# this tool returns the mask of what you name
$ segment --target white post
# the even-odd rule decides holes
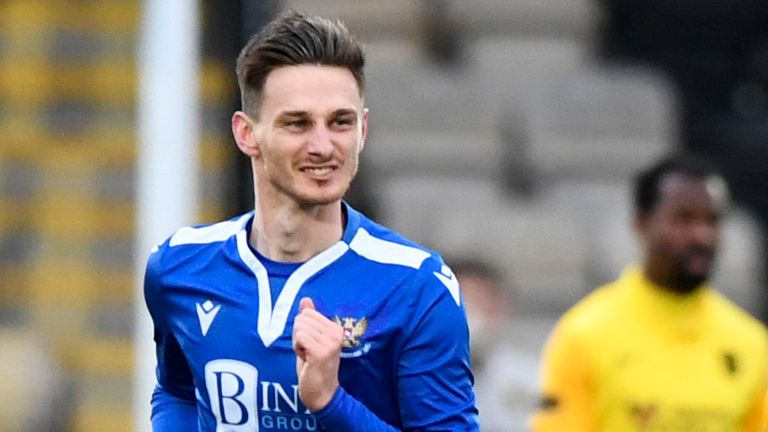
[[[145,265],[151,248],[161,242],[181,226],[194,223],[198,207],[197,182],[198,178],[199,102],[198,91],[199,55],[199,6],[197,0],[143,0],[138,55],[138,81],[139,85],[136,225],[136,264],[137,286],[135,297],[135,354],[134,431],[149,432],[150,399],[155,380],[155,362],[152,325],[143,299],[143,278]]]

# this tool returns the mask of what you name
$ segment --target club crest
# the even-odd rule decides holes
[[[641,429],[647,429],[656,418],[658,413],[658,407],[652,404],[633,404],[631,407],[631,413],[635,420],[637,425]]]
[[[733,376],[737,374],[739,370],[739,363],[737,358],[735,354],[731,352],[723,352],[722,356],[725,368],[729,375]]]
[[[368,325],[368,322],[366,318],[359,319],[348,317],[339,318],[337,315],[333,320],[344,329],[344,337],[342,345],[343,348],[355,348],[361,345],[360,338],[364,335]]]

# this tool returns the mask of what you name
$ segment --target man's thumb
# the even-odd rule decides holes
[[[310,309],[314,310],[315,306],[311,298],[307,297],[301,298],[299,312],[301,312],[306,309]]]

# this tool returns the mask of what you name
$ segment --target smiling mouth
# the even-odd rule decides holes
[[[328,174],[332,172],[336,168],[328,166],[326,167],[309,167],[301,169],[301,171],[311,175],[314,176],[323,176]]]
[[[686,265],[689,271],[699,274],[708,274],[712,266],[714,257],[712,253],[703,251],[690,254],[686,257]]]

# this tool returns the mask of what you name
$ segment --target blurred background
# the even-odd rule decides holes
[[[496,360],[478,361],[478,394],[508,406],[497,429],[488,407],[487,430],[524,430],[524,420],[535,400],[536,363],[542,345],[557,316],[591,289],[612,279],[637,254],[630,223],[630,181],[636,170],[663,154],[682,150],[699,152],[716,159],[729,181],[734,200],[726,230],[715,286],[759,318],[766,320],[766,223],[768,219],[768,14],[764,0],[472,0],[235,0],[185,2],[198,11],[196,94],[200,95],[193,148],[197,158],[195,222],[214,222],[253,208],[248,160],[238,155],[230,133],[229,116],[239,106],[233,61],[247,38],[284,7],[342,19],[365,44],[370,133],[358,179],[348,201],[377,220],[459,262],[471,259],[490,269],[507,302],[502,332],[478,324],[472,338],[483,353],[504,346]],[[151,332],[136,323],[146,319],[136,298],[145,251],[137,249],[140,138],[139,45],[149,9],[141,0],[0,0],[0,386],[14,393],[0,408],[0,431],[144,431],[147,425],[134,423],[134,385],[153,373],[135,359],[151,358]]]

